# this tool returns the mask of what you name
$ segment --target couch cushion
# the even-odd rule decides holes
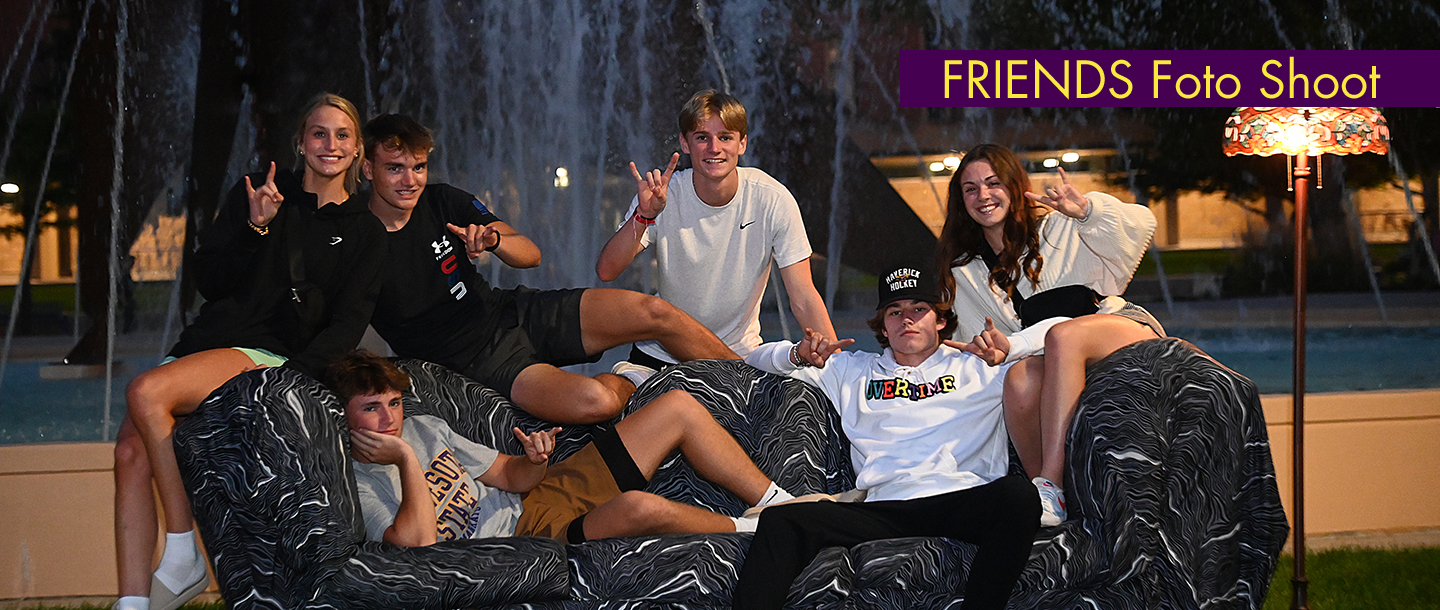
[[[343,414],[335,397],[316,381],[283,367],[247,372],[226,383],[175,428],[176,452],[201,534],[211,557],[223,597],[234,608],[372,607],[379,608],[447,608],[563,598],[568,586],[562,545],[552,540],[529,538],[452,542],[408,550],[387,544],[362,541],[364,530],[359,512]]]
[[[1279,551],[1289,534],[1275,481],[1264,417],[1255,385],[1179,339],[1155,339],[1125,347],[1089,368],[1084,393],[1068,439],[1066,491],[1070,520],[1058,527],[1043,530],[1011,607],[1055,607],[1096,604],[1105,607],[1166,607],[1170,608],[1259,607],[1267,591]]]
[[[299,606],[303,592],[314,590],[323,566],[347,559],[363,537],[343,428],[343,415],[333,395],[309,377],[282,367],[245,372],[223,385],[177,426],[174,437],[177,457],[201,534],[210,554],[222,593],[227,600],[274,598],[279,606]]]
[[[571,594],[575,600],[598,601],[607,600],[667,604],[718,604],[728,608],[730,596],[751,537],[747,534],[697,534],[605,539],[568,546]]]
[[[819,492],[837,493],[854,488],[854,474],[849,457],[849,442],[840,431],[839,418],[829,401],[816,388],[799,381],[766,373],[737,360],[703,360],[668,367],[638,388],[624,411],[627,415],[664,393],[678,389],[690,393],[725,427],[764,473],[782,487],[797,495]],[[744,502],[717,485],[703,479],[676,452],[657,472],[646,489],[668,498],[736,517],[749,507]]]

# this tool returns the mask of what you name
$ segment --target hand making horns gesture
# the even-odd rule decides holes
[[[272,161],[265,182],[258,190],[254,188],[248,175],[244,178],[249,202],[249,221],[258,227],[265,227],[274,219],[284,198],[279,191],[274,182],[276,171],[276,164]]]
[[[521,442],[528,460],[533,464],[539,465],[547,463],[551,454],[554,450],[556,435],[562,430],[559,426],[546,430],[540,430],[527,434],[516,427],[511,430],[516,438]]]
[[[945,339],[944,344],[951,347],[963,350],[979,357],[990,366],[996,366],[1004,362],[1010,350],[1009,338],[996,328],[991,317],[986,317],[985,329],[968,343]]]
[[[1090,206],[1088,199],[1069,181],[1066,172],[1060,167],[1059,172],[1062,182],[1060,186],[1050,186],[1045,188],[1046,195],[1042,196],[1027,192],[1025,196],[1033,201],[1054,209],[1072,218],[1083,219],[1088,215]]]
[[[637,211],[641,216],[654,219],[664,208],[667,201],[668,186],[678,162],[680,156],[678,152],[673,154],[666,169],[662,172],[658,169],[651,170],[642,176],[634,162],[629,163],[632,174],[637,181],[638,201]]]
[[[490,247],[498,246],[500,239],[500,235],[497,229],[488,225],[483,226],[471,224],[463,228],[453,224],[447,223],[447,228],[464,242],[468,259],[472,260],[477,258]]]
[[[854,339],[845,339],[833,340],[818,332],[806,327],[805,332],[806,336],[801,342],[797,344],[796,355],[812,366],[823,368],[831,355],[854,343]]]

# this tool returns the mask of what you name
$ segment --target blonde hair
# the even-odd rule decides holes
[[[301,149],[309,119],[318,109],[327,106],[338,109],[352,121],[351,135],[355,140],[357,153],[365,148],[359,113],[353,104],[341,96],[327,92],[321,93],[314,97],[304,113],[302,114],[296,129],[294,140],[298,153]],[[345,188],[348,194],[357,193],[361,172],[361,164],[357,156],[346,171],[345,180]],[[297,154],[294,170],[303,175],[305,168],[303,154]]]
[[[717,116],[728,130],[738,133],[742,138],[748,136],[748,123],[745,109],[738,99],[728,94],[718,92],[712,89],[697,92],[681,109],[678,120],[681,136],[697,130],[708,117]]]

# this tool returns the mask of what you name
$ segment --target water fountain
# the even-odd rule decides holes
[[[626,164],[657,165],[677,146],[673,115],[687,95],[702,87],[728,88],[751,107],[750,152],[743,161],[766,169],[797,193],[818,255],[816,277],[832,309],[845,309],[841,272],[879,265],[895,251],[934,240],[867,160],[873,154],[923,155],[993,139],[1027,148],[1115,145],[1130,179],[1146,170],[1145,160],[1131,156],[1138,119],[1129,111],[967,109],[932,113],[896,107],[891,61],[899,49],[930,45],[957,48],[1008,48],[1039,43],[1079,48],[1204,47],[1233,34],[1232,45],[1313,46],[1314,37],[1272,2],[1263,6],[1270,19],[1248,24],[1216,21],[1194,31],[1172,31],[1159,25],[1178,15],[1193,20],[1219,10],[1217,3],[1176,6],[1139,3],[1113,15],[1084,2],[1049,2],[1039,10],[937,2],[885,7],[857,1],[801,5],[764,0],[715,0],[678,4],[568,1],[544,8],[506,3],[386,2],[359,0],[347,9],[255,0],[195,8],[179,1],[165,10],[131,11],[129,45],[108,44],[109,93],[85,95],[103,102],[111,115],[95,133],[111,133],[120,112],[130,118],[122,136],[93,171],[105,188],[91,197],[103,202],[88,222],[103,228],[97,241],[126,248],[158,200],[169,216],[187,216],[192,235],[208,221],[223,190],[266,158],[290,163],[288,139],[294,108],[320,88],[337,90],[373,112],[403,111],[435,126],[438,140],[433,179],[472,189],[538,243],[547,256],[541,269],[518,271],[488,260],[486,273],[498,284],[546,288],[595,285],[592,261],[634,193]],[[158,295],[137,306],[128,302],[127,260],[107,256],[81,283],[87,299],[110,292],[110,277],[121,276],[113,297],[86,304],[84,319],[113,329],[140,308],[138,329],[156,334],[150,354],[163,350],[194,305],[187,286],[172,283],[146,288]],[[18,29],[0,84],[21,92],[40,45],[24,32],[40,32],[67,5],[35,0]],[[1426,19],[1423,5],[1395,0],[1389,20]],[[643,263],[612,285],[645,290],[652,288]],[[1374,24],[1355,22],[1323,34],[1336,40],[1372,32]],[[106,332],[89,344],[96,365],[114,361]],[[976,26],[1029,20],[1035,10],[1048,14],[1025,29]],[[101,27],[108,38],[117,34],[119,12],[111,8]],[[165,196],[175,174],[187,176],[184,193]],[[115,48],[125,49],[127,70],[115,72]],[[1169,285],[1162,281],[1167,310],[1175,308]],[[22,94],[8,114],[28,112]],[[931,194],[941,208],[945,195],[931,183]],[[67,42],[56,46],[69,55],[77,50]],[[1138,200],[1146,185],[1131,184]],[[127,102],[115,108],[116,90]]]

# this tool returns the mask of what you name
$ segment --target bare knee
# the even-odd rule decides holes
[[[1040,401],[1044,370],[1044,356],[1036,356],[1023,359],[1011,367],[1007,373],[1004,384],[1004,407],[1008,413],[1023,414],[1035,411]]]
[[[610,501],[617,503],[619,508],[623,508],[625,514],[633,527],[648,531],[664,531],[664,526],[672,521],[674,513],[672,503],[659,496],[651,493],[640,491],[626,491]]]
[[[128,427],[122,427],[116,442],[114,454],[115,475],[117,479],[142,479],[148,482],[151,476],[146,448],[140,436]]]
[[[1085,323],[1080,319],[1072,319],[1054,325],[1047,332],[1045,338],[1045,345],[1046,355],[1052,356],[1073,354],[1079,349],[1086,333]]]
[[[588,424],[608,421],[619,416],[623,409],[624,403],[614,390],[597,380],[591,379],[574,393],[572,399],[574,422]]]
[[[676,324],[680,316],[685,315],[672,304],[659,297],[645,294],[636,304],[636,310],[631,314],[648,328],[657,329],[668,328]]]
[[[153,369],[139,375],[128,385],[126,390],[127,410],[132,422],[138,425],[152,421],[159,416],[170,416],[174,400],[165,387],[164,379],[156,372],[160,369]]]
[[[684,390],[675,389],[670,391],[653,401],[644,408],[661,411],[668,417],[681,420],[685,422],[692,422],[701,418],[714,419],[710,412],[690,394]]]

